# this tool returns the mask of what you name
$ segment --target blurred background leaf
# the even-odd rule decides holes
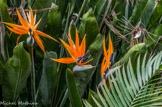
[[[89,9],[87,13],[83,15],[82,20],[82,22],[79,29],[81,37],[83,38],[84,35],[86,35],[86,47],[87,49],[90,45],[95,39],[99,32],[99,30],[97,22],[92,10],[93,9]]]
[[[13,56],[11,57],[5,65],[4,68],[5,72],[3,74],[2,91],[3,93],[2,92],[5,101],[14,101],[18,99],[19,95],[21,92],[26,86],[27,78],[29,77],[31,69],[31,63],[30,56],[25,50],[23,47],[23,43],[22,42],[14,48]]]
[[[47,1],[41,0],[35,0],[33,5],[32,8],[33,9],[39,9],[46,8],[50,8],[52,3],[52,0],[45,0]],[[39,30],[43,30],[43,29],[46,24],[46,20],[48,15],[49,10],[48,10],[41,12],[37,13],[37,17],[36,19],[37,23],[38,21],[41,17],[41,21],[39,25],[38,24],[38,28]]]
[[[57,63],[51,60],[50,58],[54,58],[57,59],[57,54],[54,52],[47,52],[49,53],[45,53],[48,54],[44,57],[43,64],[43,69],[39,85],[39,88],[38,88],[41,98],[42,104],[46,106],[50,104],[51,102],[52,96],[55,90],[57,83]]]

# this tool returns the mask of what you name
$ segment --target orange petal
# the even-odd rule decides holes
[[[39,20],[35,26],[34,25],[34,29],[37,29],[38,26],[41,21],[41,19],[39,19]]]
[[[4,22],[4,24],[8,25],[16,29],[27,30],[22,26],[10,23]]]
[[[26,22],[28,23],[25,12],[24,13],[24,9],[22,9],[24,16]]]
[[[71,32],[69,27],[69,42],[70,46],[72,49],[73,50],[74,50],[72,38],[71,40]]]
[[[35,32],[40,35],[47,38],[51,39],[59,43],[57,40],[46,34],[40,31],[36,30]]]
[[[57,62],[62,63],[68,64],[73,63],[76,61],[72,58],[63,58],[57,59],[49,58]]]
[[[76,36],[75,45],[75,49],[78,54],[79,51],[79,38],[78,33],[76,28]]]
[[[30,11],[31,19],[31,23],[30,21],[31,26],[34,26],[34,21],[33,12],[30,6]]]
[[[103,42],[103,46],[104,56],[106,60],[108,60],[107,57],[108,59],[107,54],[105,44],[105,37],[104,35]]]
[[[25,28],[27,31],[29,28],[28,22],[27,21],[26,23],[20,14],[17,8],[16,7],[17,14],[19,19],[21,23]]]
[[[75,59],[77,59],[75,53],[67,43],[60,39],[60,40],[67,50],[72,58]]]
[[[108,55],[108,59],[107,63],[108,61],[108,67],[110,63],[110,59],[113,52],[113,48],[111,38],[109,34],[109,48]]]
[[[104,57],[102,62],[101,69],[101,79],[103,77],[105,69],[105,57]]]
[[[85,42],[86,35],[85,35],[81,43],[80,48],[80,56],[83,56],[85,54],[86,44],[86,40]]]
[[[16,33],[16,34],[20,34],[23,35],[21,34],[26,34],[26,31],[23,31],[19,29],[14,29],[7,26],[6,26],[10,31]]]
[[[34,32],[34,38],[39,46],[41,48],[45,55],[46,57],[46,54],[43,43],[42,42],[42,41],[36,32]]]
[[[17,38],[16,45],[17,45],[19,40],[22,35],[19,35]]]
[[[109,33],[109,47],[111,55],[113,52],[113,47],[111,37]]]

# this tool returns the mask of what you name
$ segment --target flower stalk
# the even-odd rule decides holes
[[[31,93],[33,101],[36,102],[36,98],[35,97],[36,93],[35,80],[35,69],[34,60],[33,49],[33,45],[31,46],[29,46],[31,59],[32,64],[31,71]]]

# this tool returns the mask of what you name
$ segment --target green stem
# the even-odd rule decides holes
[[[0,27],[0,44],[1,48],[0,46],[2,56],[3,56],[4,61],[7,61],[5,51],[5,44],[4,46],[5,42],[4,44],[5,34],[5,28],[3,24],[1,24]],[[0,17],[2,22],[3,22],[2,17],[3,16]]]
[[[28,0],[28,7],[31,7],[31,0]]]
[[[84,10],[86,5],[88,1],[89,0],[84,0],[82,6],[80,10],[77,18],[74,24],[76,25],[74,26],[76,26],[78,22],[83,11],[83,8]]]
[[[64,41],[66,41],[66,37],[65,37],[68,31],[69,23],[70,15],[70,11],[68,11],[67,22],[66,20],[65,29],[62,37]],[[60,59],[63,55],[64,51],[64,47],[65,46],[61,45],[60,55]],[[69,10],[70,10],[70,9],[69,8]]]
[[[33,46],[31,46],[30,49],[30,54],[32,63],[31,76],[31,92],[32,98],[34,101],[35,102],[36,102],[36,98],[35,97],[36,93],[35,82],[35,72],[34,61],[33,50]]]
[[[106,9],[104,15],[100,24],[100,28],[99,26],[100,32],[105,18],[107,14],[111,4],[112,0],[108,0],[110,1],[107,1],[107,4]]]
[[[58,88],[59,88],[60,77],[61,77],[61,70],[62,70],[62,66],[60,66],[60,64],[58,65],[58,71],[60,70],[60,72],[58,73],[58,79],[57,79],[57,87],[56,86],[55,97],[54,97],[54,104],[53,104],[53,107],[55,107],[56,106],[56,98],[57,98],[57,94],[58,94]],[[61,67],[61,68],[60,68]]]
[[[66,89],[66,91],[64,95],[63,99],[60,105],[60,107],[64,107],[64,103],[65,105],[67,98],[68,100],[69,94],[68,89]]]

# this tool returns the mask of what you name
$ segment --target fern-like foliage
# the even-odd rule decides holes
[[[130,107],[157,106],[161,106],[162,104],[162,77],[161,75],[162,71],[160,67],[161,67],[162,63],[162,51],[153,57],[150,57],[146,62],[147,57],[146,53],[143,59],[139,56],[137,60],[137,62],[136,73],[133,69],[133,65],[131,64],[131,60],[129,60],[126,66],[124,66],[120,69],[116,70],[114,75],[111,74],[108,78],[109,86],[110,87],[107,86],[105,82],[104,81],[104,85],[101,86],[100,92],[97,88],[97,93],[91,92],[91,93],[88,99],[83,101],[86,107],[95,107],[93,106],[102,107],[109,107],[107,106],[114,107]]]

